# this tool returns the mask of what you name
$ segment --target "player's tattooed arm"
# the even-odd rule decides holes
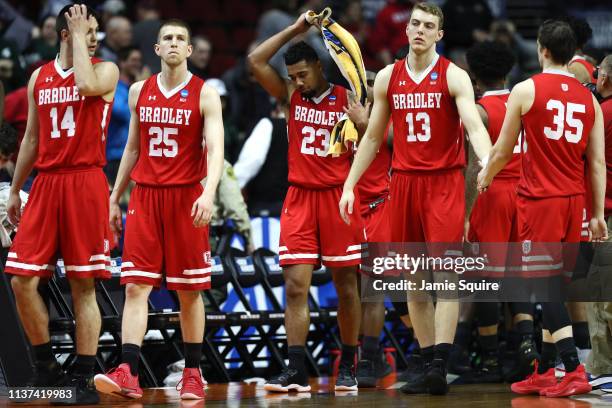
[[[493,178],[508,162],[512,157],[514,147],[517,143],[521,127],[521,116],[528,111],[533,103],[535,91],[533,85],[533,81],[530,79],[520,83],[515,86],[509,96],[507,106],[506,113],[500,134],[498,140],[491,150],[488,161],[479,174],[478,179],[478,187],[479,191],[484,191],[491,182]]]
[[[38,153],[39,129],[38,112],[34,95],[34,87],[41,68],[37,68],[31,76],[28,85],[27,93],[28,99],[28,112],[26,128],[19,152],[11,186],[7,208],[8,219],[13,225],[17,225],[21,216],[21,200],[19,194],[20,191],[31,172],[37,159]]]
[[[266,91],[272,96],[285,103],[287,103],[294,88],[290,81],[282,78],[274,68],[269,64],[269,60],[277,53],[279,49],[296,36],[307,31],[311,27],[307,22],[304,13],[296,21],[296,22],[258,45],[248,56],[248,62],[252,72],[257,80]]]
[[[590,178],[592,195],[592,218],[589,223],[589,230],[593,241],[608,240],[607,227],[604,218],[604,203],[606,187],[606,175],[605,150],[603,116],[601,108],[593,96],[593,102],[595,110],[595,119],[594,124],[589,135],[586,150],[586,157],[588,165],[588,177]]]
[[[103,96],[108,102],[113,99],[115,90],[119,76],[119,71],[117,66],[111,62],[103,62],[93,65],[90,58],[90,52],[88,46],[88,36],[95,36],[97,33],[97,22],[93,16],[87,17],[87,8],[83,5],[75,5],[66,13],[66,17],[73,44],[72,48],[75,82],[80,94],[84,96]]]
[[[344,184],[343,193],[339,205],[339,210],[342,218],[348,225],[350,222],[350,216],[353,212],[354,196],[353,190],[362,175],[374,159],[384,138],[386,128],[390,115],[390,108],[387,99],[387,91],[393,67],[391,64],[379,72],[376,77],[374,85],[374,103],[365,134],[360,143],[348,176]]]
[[[111,228],[115,233],[119,233],[122,228],[122,220],[121,211],[119,207],[119,202],[127,187],[130,179],[130,175],[139,158],[140,150],[140,144],[139,117],[136,112],[136,106],[144,81],[140,81],[133,84],[129,89],[128,102],[131,116],[130,117],[128,136],[127,142],[122,156],[115,183],[110,198],[110,224]]]
[[[447,71],[448,85],[450,94],[455,98],[455,102],[462,122],[469,136],[470,142],[474,148],[474,151],[481,160],[487,157],[491,148],[491,140],[476,108],[473,89],[471,81],[468,75],[465,71],[451,63]]]

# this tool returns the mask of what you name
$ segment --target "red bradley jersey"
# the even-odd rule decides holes
[[[507,101],[510,93],[507,89],[497,91],[487,91],[477,103],[483,107],[487,114],[487,131],[491,138],[492,144],[495,144],[500,134],[506,112]],[[513,178],[518,180],[520,176],[520,147],[522,136],[522,132],[517,144],[514,148],[512,158],[498,174],[496,177],[501,178]]]
[[[56,59],[41,67],[33,89],[35,101],[38,113],[39,131],[38,157],[34,167],[41,171],[80,169],[105,166],[106,160],[105,151],[106,135],[113,103],[105,101],[102,96],[81,96],[75,83],[73,68],[63,70]],[[92,63],[96,64],[103,61],[93,57]]]
[[[402,171],[426,171],[445,170],[464,167],[465,161],[463,129],[455,102],[448,89],[447,72],[450,62],[446,58],[436,55],[430,66],[417,77],[409,69],[407,59],[397,61],[394,65],[387,91],[387,96],[393,122],[394,135],[392,169]]]
[[[206,175],[206,154],[203,145],[203,129],[204,119],[200,110],[200,95],[204,81],[188,72],[186,80],[172,90],[166,91],[161,84],[160,74],[155,75],[144,81],[136,106],[136,113],[139,119],[140,139],[140,154],[131,176],[138,184],[152,186],[166,185],[186,185],[200,182]]]
[[[361,177],[357,185],[360,201],[362,214],[368,211],[369,204],[387,195],[389,190],[391,159],[391,152],[388,143],[388,133],[391,126],[390,120],[385,131],[385,136],[373,161]]]
[[[523,146],[521,165],[522,171],[518,189],[519,194],[534,198],[570,196],[584,193],[585,151],[595,117],[592,94],[583,85],[570,74],[564,71],[548,70],[532,77],[535,90],[534,100],[530,109],[522,117],[525,140]]]
[[[347,105],[347,90],[339,86],[331,86],[329,90],[316,98],[307,98],[297,91],[292,92],[290,104],[290,115],[288,119],[288,136],[289,140],[288,161],[288,180],[290,184],[306,188],[318,189],[332,187],[341,186],[349,172],[351,153],[347,153],[336,156],[328,156],[331,134],[334,126],[343,115],[343,107]]]
[[[583,57],[578,55],[575,55],[570,61],[568,65],[571,65],[575,63],[579,63],[585,67],[589,74],[590,82],[594,84],[598,81],[597,80],[594,76],[595,67],[587,60]]]

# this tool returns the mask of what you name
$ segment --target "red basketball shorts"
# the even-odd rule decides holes
[[[428,245],[428,255],[433,256],[462,256],[461,245],[463,235],[465,211],[464,182],[464,177],[460,169],[454,169],[445,171],[414,173],[407,173],[396,171],[392,173],[388,206],[391,228],[391,241],[398,242],[444,243],[440,245]]]
[[[386,198],[373,208],[366,207],[368,209],[362,212],[362,216],[366,232],[366,238],[368,242],[390,242],[390,224],[387,209],[388,207]]]
[[[584,207],[584,198],[581,194],[567,197],[555,197],[539,199],[534,199],[518,196],[517,206],[519,239],[522,243],[522,268],[523,274],[531,277],[557,275],[564,271],[572,271],[578,251],[578,243],[580,242]],[[562,246],[561,243],[575,244]]]
[[[347,225],[340,216],[338,205],[342,192],[342,187],[337,187],[319,190],[290,186],[283,205],[280,222],[279,260],[281,266],[300,264],[323,264],[330,267],[339,267],[357,265],[361,263],[361,243],[365,241],[363,222],[358,210],[359,204],[357,196],[354,206],[354,213],[350,216],[351,224]]]
[[[35,179],[14,241],[9,251],[5,272],[16,275],[50,277],[53,273],[59,253],[63,259],[67,278],[109,278],[110,250],[111,234],[109,224],[109,186],[101,168],[60,172],[40,173]]]
[[[492,277],[499,276],[506,272],[506,267],[517,267],[521,264],[516,262],[516,256],[509,257],[509,250],[517,247],[518,236],[517,203],[517,179],[495,179],[486,192],[480,194],[477,198],[470,216],[470,226],[468,236],[471,246],[471,256],[487,255],[487,261],[484,271],[478,273],[479,275]]]
[[[173,290],[202,290],[210,288],[211,280],[210,248],[208,238],[208,227],[198,228],[194,227],[191,212],[193,204],[204,190],[200,183],[186,186],[150,187],[137,185],[131,194],[126,223],[121,279],[121,284],[136,283],[160,287],[165,272],[166,288]]]

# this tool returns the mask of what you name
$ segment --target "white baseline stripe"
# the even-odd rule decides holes
[[[131,262],[124,262],[120,265],[123,267],[134,267],[134,264]]]
[[[288,248],[285,246],[280,246],[279,248],[279,252],[286,251],[288,251]]]
[[[348,246],[346,252],[349,252],[357,250],[361,250],[361,246],[360,244],[358,245],[354,245]]]
[[[17,256],[16,252],[9,252],[8,254],[8,258],[17,258]]]
[[[208,276],[209,277],[197,278],[181,278],[167,277],[166,280],[169,283],[192,283],[190,284],[209,282],[211,278]]]
[[[549,261],[553,261],[553,259],[551,256],[547,255],[543,255],[539,256],[523,256],[522,259],[523,262],[532,262]]]
[[[95,261],[110,261],[110,256],[107,256],[103,254],[97,254],[99,255],[95,255],[91,256],[89,260],[90,262]]]
[[[143,271],[136,271],[130,270],[132,271],[122,271],[121,273],[121,277],[136,276],[140,276],[152,278],[157,279],[157,278],[161,278],[163,276],[161,274]]]
[[[279,260],[288,259],[305,259],[303,258],[315,259],[319,257],[319,255],[317,254],[281,254],[283,255],[279,255]]]
[[[561,269],[563,265],[563,263],[557,263],[559,264],[549,265],[529,265],[527,266],[523,265],[522,268],[523,271],[533,271],[548,270],[552,270]]]
[[[353,254],[342,256],[322,256],[322,260],[325,261],[344,261],[349,260],[358,259],[362,258],[360,253],[355,253],[357,254]]]
[[[87,271],[102,270],[106,269],[106,264],[96,264],[92,265],[66,265],[65,268],[66,271]]]

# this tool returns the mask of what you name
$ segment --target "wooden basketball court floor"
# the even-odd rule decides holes
[[[459,385],[451,386],[450,392],[445,396],[415,395],[405,395],[399,391],[400,383],[395,383],[395,375],[391,375],[380,381],[378,389],[361,389],[357,392],[334,392],[333,387],[334,382],[326,378],[311,378],[312,389],[310,393],[271,394],[263,390],[262,385],[240,383],[218,384],[210,384],[206,391],[206,399],[198,401],[181,401],[177,392],[173,387],[164,388],[146,389],[142,398],[138,400],[129,400],[118,397],[103,395],[99,407],[110,408],[137,408],[152,407],[156,408],[175,407],[185,408],[232,407],[304,407],[327,406],[359,408],[380,407],[475,408],[503,407],[522,408],[579,408],[612,406],[612,394],[603,395],[598,391],[572,398],[549,398],[533,396],[522,396],[511,393],[509,384],[467,385]],[[10,405],[15,407],[48,405],[41,401],[30,404],[10,404],[6,398],[0,397],[0,406]]]

